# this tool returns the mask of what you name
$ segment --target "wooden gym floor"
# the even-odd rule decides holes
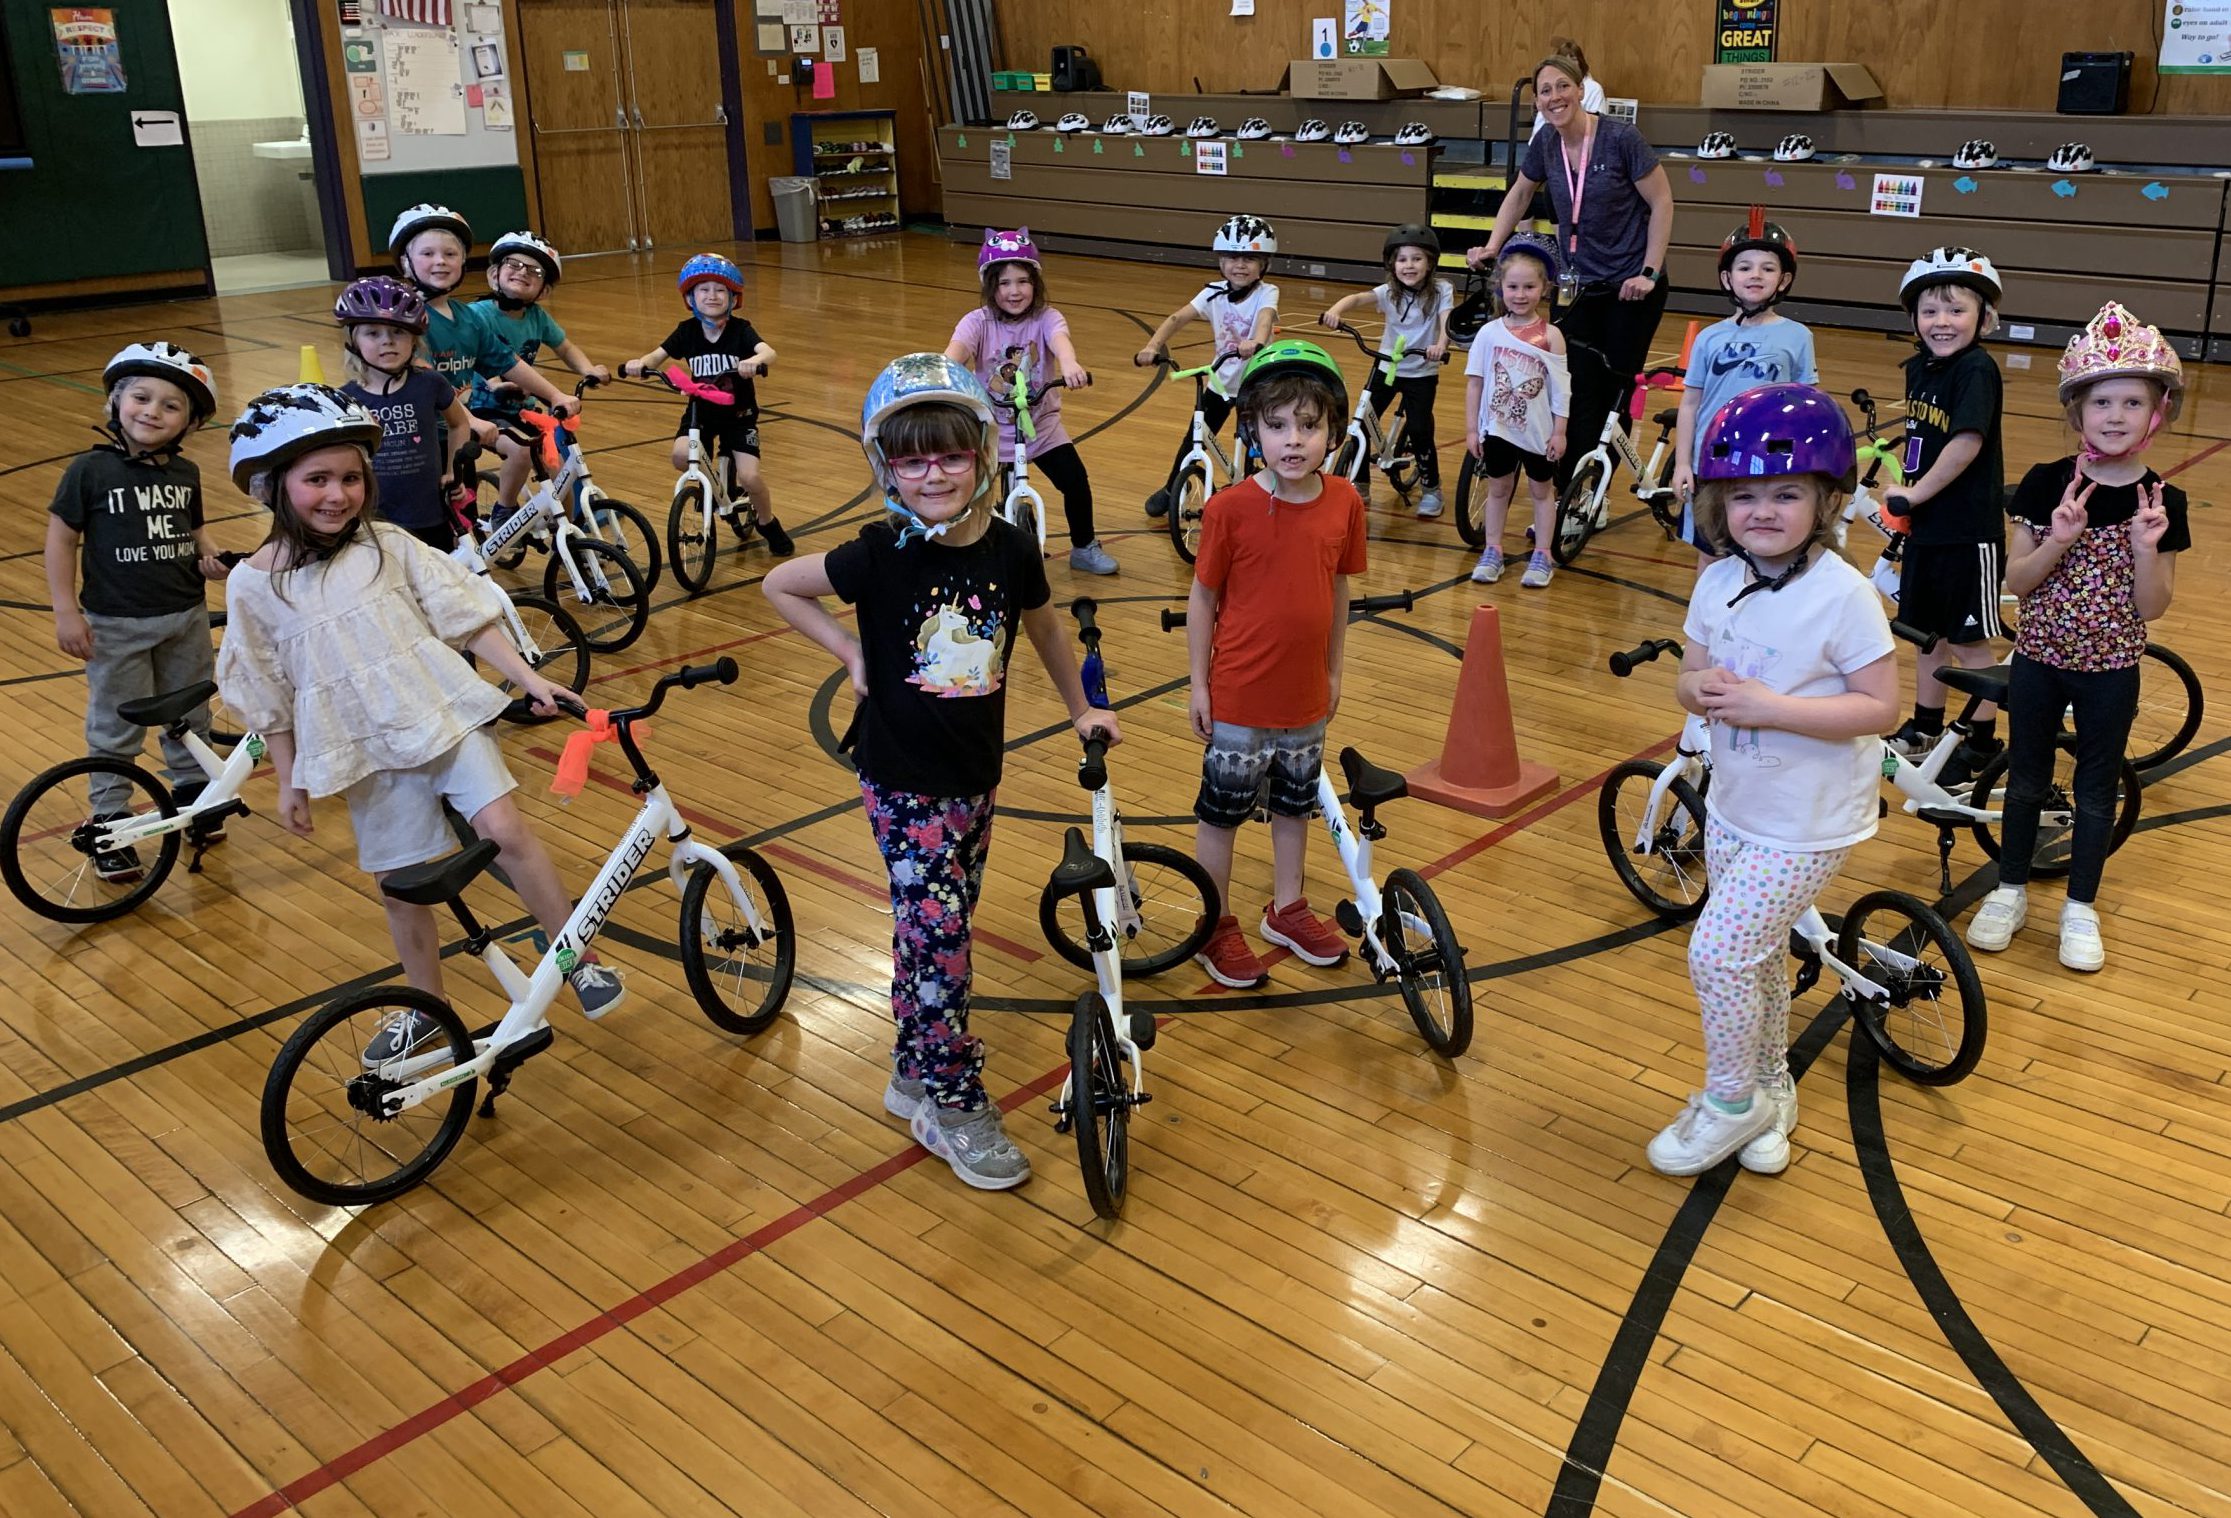
[[[1420,589],[1418,610],[1355,627],[1336,739],[1406,769],[1439,747],[1472,607],[1500,607],[1523,751],[1559,771],[1553,797],[1503,824],[1401,802],[1380,860],[1433,872],[1471,954],[1480,1033],[1453,1067],[1427,1054],[1389,993],[1285,959],[1261,995],[1214,994],[1189,970],[1143,988],[1174,1019],[1149,1057],[1125,1219],[1096,1223],[1046,1112],[1080,975],[1040,941],[1034,901],[1080,800],[1057,704],[1024,652],[976,966],[989,1078],[1037,1172],[1015,1195],[970,1193],[883,1115],[888,912],[851,776],[824,753],[835,672],[762,601],[757,550],[689,602],[665,579],[644,641],[595,667],[594,698],[623,705],[670,664],[733,651],[744,680],[670,704],[652,751],[705,837],[754,839],[785,878],[799,917],[801,980],[779,1025],[751,1042],[718,1034],[697,1014],[672,953],[672,889],[656,878],[626,898],[609,945],[637,996],[599,1025],[572,1017],[426,1187],[361,1216],[307,1206],[273,1180],[256,1135],[257,1096],[280,1040],[337,987],[394,973],[382,917],[331,803],[306,841],[259,815],[131,919],[74,932],[6,906],[0,1029],[0,1513],[136,1514],[895,1514],[2217,1514],[2231,1513],[2230,916],[2218,884],[2231,823],[2231,725],[2212,711],[2186,761],[2158,777],[2103,897],[2110,966],[2080,981],[2053,962],[2054,889],[2011,953],[1983,960],[1992,1034],[1979,1072],[1944,1091],[1882,1073],[1816,990],[1793,1009],[1805,1109],[1787,1175],[1659,1179],[1641,1149],[1700,1078],[1683,932],[1660,930],[1613,879],[1595,833],[1598,777],[1623,758],[1662,754],[1678,722],[1664,666],[1613,680],[1607,652],[1679,628],[1689,555],[1631,512],[1545,593],[1473,587],[1452,527],[1414,522],[1382,492],[1365,590]],[[338,372],[324,290],[41,318],[34,338],[0,345],[0,663],[5,787],[80,751],[81,674],[54,650],[39,557],[46,500],[97,411],[100,364],[128,339],[170,336],[214,362],[230,416],[253,389],[295,378],[304,342]],[[1139,511],[1181,428],[1185,399],[1127,363],[1148,328],[1198,287],[1188,272],[1064,258],[1050,280],[1099,386],[1069,401],[1121,578],[1087,582],[1054,565],[1055,597],[1096,594],[1129,738],[1114,767],[1136,833],[1185,846],[1199,751],[1184,729],[1182,640],[1154,627],[1188,579]],[[763,389],[767,473],[805,550],[838,543],[871,511],[853,428],[866,380],[898,350],[939,347],[972,298],[972,250],[911,235],[875,244],[751,247],[747,312],[785,357]],[[2158,631],[2221,693],[2231,661],[2215,643],[2231,565],[2213,498],[2231,491],[2231,384],[2206,369],[2152,459],[2196,498],[2176,607]],[[615,363],[663,336],[679,313],[669,257],[576,261],[553,309],[595,357]],[[531,814],[579,889],[630,808],[610,766],[570,810],[545,794],[559,732],[504,733]],[[593,402],[584,433],[601,481],[663,522],[673,404],[628,391]],[[2064,452],[2046,352],[2006,349],[2009,471]],[[1893,817],[1828,893],[1830,911],[1877,885],[1936,894],[1931,830]],[[1898,396],[1898,341],[1822,332],[1830,388]],[[193,440],[222,543],[253,546],[260,513],[225,488],[221,428]],[[1248,830],[1234,896],[1251,922],[1268,887],[1267,839]],[[452,985],[471,1023],[498,1010],[484,972],[458,963]],[[1990,881],[1965,838],[1954,859],[1961,915]],[[1462,386],[1454,368],[1439,411],[1452,481]],[[1291,330],[1335,293],[1283,281]],[[1321,908],[1343,893],[1321,837],[1310,878]],[[517,925],[516,903],[483,885],[485,912]]]

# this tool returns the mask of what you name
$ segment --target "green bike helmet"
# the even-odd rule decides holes
[[[1238,437],[1247,456],[1261,456],[1246,399],[1249,388],[1267,379],[1286,374],[1305,374],[1328,386],[1335,396],[1332,414],[1327,417],[1328,429],[1337,434],[1349,406],[1347,387],[1338,365],[1324,349],[1309,341],[1284,337],[1264,346],[1243,367],[1236,393],[1239,404]]]

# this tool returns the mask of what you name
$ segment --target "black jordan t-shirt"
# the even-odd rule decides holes
[[[753,379],[734,372],[737,365],[748,363],[763,340],[749,322],[738,317],[727,318],[717,337],[708,337],[701,322],[693,317],[681,322],[660,346],[669,357],[681,362],[695,380],[735,392],[738,398],[737,412],[745,419],[757,417],[758,410]]]

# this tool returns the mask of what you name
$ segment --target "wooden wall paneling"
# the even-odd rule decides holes
[[[2176,189],[2157,199],[2144,193],[2149,181],[2136,175],[2098,175],[2071,180],[2072,195],[2062,195],[2054,187],[2060,176],[2014,171],[1985,171],[1970,175],[1952,169],[1897,169],[1898,174],[1923,180],[1922,221],[1968,222],[1993,219],[2043,221],[2116,229],[2215,229],[2223,209],[2224,183],[2181,179]],[[1670,154],[1663,160],[1678,201],[1743,207],[1757,201],[1773,215],[1786,206],[1864,211],[1872,188],[1873,165],[1737,163],[1705,164]],[[1960,193],[1956,182],[1972,181],[1972,191]],[[1842,174],[1854,181],[1848,189],[1837,181]]]
[[[711,8],[694,0],[624,0],[628,83],[634,121],[633,142],[642,194],[642,230],[655,248],[729,241],[734,237],[726,123],[721,117],[722,92],[716,23]]]
[[[1031,226],[1033,233],[1114,243],[1202,249],[1198,262],[1212,264],[1205,251],[1213,225],[1199,212],[1084,202],[1052,202],[1030,198],[975,194],[954,183],[946,191],[950,224],[964,228]],[[1369,267],[1379,265],[1385,231],[1382,225],[1312,220],[1286,215],[1277,222],[1282,259],[1303,258]],[[1134,249],[1110,247],[1108,253],[1133,257]],[[1273,269],[1272,280],[1294,277]],[[1156,257],[1152,251],[1138,249],[1137,256]]]
[[[2121,300],[2147,321],[2178,333],[2198,333],[2206,320],[2210,288],[2206,283],[2158,281],[2127,277],[2119,272],[2107,280],[2094,273],[2010,272],[2004,318],[2083,326],[2110,295]],[[1802,301],[1895,309],[1904,260],[1807,256],[1798,293]],[[1683,291],[1717,290],[1717,249],[1675,246],[1669,250],[1668,277]]]
[[[524,14],[516,45],[527,90],[515,130],[534,139],[537,179],[543,174],[544,235],[566,254],[628,249],[634,223],[627,134],[617,118],[623,96],[622,58],[614,0],[540,0]],[[567,70],[568,52],[588,54],[587,70]]]
[[[344,214],[349,267],[359,270],[387,263],[385,247],[376,243],[365,216],[354,124],[336,14],[330,7],[315,5],[308,8],[315,29],[313,40],[320,54],[336,126],[333,142],[329,146]]]
[[[521,98],[520,81],[523,75],[522,5],[519,0],[501,0],[507,75],[505,82],[511,89],[513,97],[513,135],[528,211],[529,225],[540,233],[543,223],[544,209],[539,187],[538,164],[533,133],[524,127],[525,102]]]

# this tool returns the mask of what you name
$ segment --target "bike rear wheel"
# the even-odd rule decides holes
[[[761,924],[757,933],[712,866],[701,861],[693,866],[682,891],[678,942],[687,982],[702,1011],[715,1026],[738,1035],[754,1035],[772,1024],[782,1009],[793,981],[796,948],[795,929],[787,894],[773,868],[760,855],[742,844],[732,844],[721,851],[737,868]]]
[[[1183,468],[1172,485],[1167,523],[1172,542],[1181,560],[1189,564],[1196,560],[1206,503],[1210,493],[1205,466],[1195,463]]]
[[[1485,546],[1484,511],[1487,493],[1486,480],[1479,461],[1467,450],[1463,453],[1455,490],[1454,522],[1461,539],[1468,547],[1479,549]]]
[[[590,648],[599,654],[623,651],[640,637],[650,614],[649,596],[635,562],[608,544],[577,535],[569,539],[564,553],[553,550],[546,564],[543,595],[562,606],[582,608],[576,614]],[[565,554],[570,554],[581,575],[581,588],[577,589],[566,569]]]
[[[1157,974],[1191,960],[1212,934],[1218,913],[1215,886],[1206,869],[1190,855],[1162,844],[1124,840],[1121,853],[1124,868],[1116,890],[1127,895],[1140,920],[1137,930],[1127,939],[1120,922],[1108,924],[1117,941],[1122,976],[1127,979]],[[1051,947],[1070,963],[1089,972],[1095,966],[1086,942],[1082,898],[1074,893],[1057,893],[1048,886],[1039,903],[1040,925]]]
[[[2156,643],[2147,643],[2140,664],[2140,696],[2126,750],[2132,766],[2143,775],[2184,751],[2198,731],[2206,707],[2202,685],[2189,663],[2171,649]]]
[[[1650,911],[1670,922],[1692,921],[1701,911],[1710,891],[1704,844],[1706,817],[1703,801],[1685,778],[1674,778],[1664,793],[1657,818],[1647,817],[1650,796],[1663,767],[1643,760],[1629,760],[1612,769],[1599,792],[1598,819],[1602,844],[1622,884]],[[1646,835],[1648,841],[1638,848],[1636,841]]]
[[[677,488],[673,497],[667,527],[668,554],[678,583],[692,596],[699,595],[710,585],[719,548],[718,524],[706,500],[704,488],[693,479]]]
[[[539,596],[519,595],[510,598],[528,642],[519,651],[533,669],[578,694],[586,691],[589,675],[591,649],[575,618],[555,602]],[[513,723],[532,724],[552,720],[533,713],[531,700],[523,695],[514,695],[502,715]],[[500,688],[509,693],[513,688],[509,682],[500,682]]]
[[[1116,1039],[1110,1009],[1097,989],[1082,992],[1073,1010],[1068,1039],[1070,1070],[1070,1109],[1068,1115],[1076,1141],[1084,1190],[1097,1216],[1111,1220],[1119,1217],[1126,1199],[1128,1178],[1128,1122],[1131,1111],[1131,1061]]]
[[[1464,952],[1443,907],[1429,884],[1411,868],[1392,870],[1382,894],[1382,916],[1376,928],[1381,945],[1391,957],[1402,998],[1421,1036],[1435,1052],[1452,1059],[1467,1050],[1474,1033],[1471,991],[1464,964]]]
[[[2056,747],[2054,770],[2041,811],[2030,871],[2032,878],[2055,878],[2067,875],[2073,869],[2075,741],[2073,735],[2063,735]],[[1976,775],[1968,799],[1970,807],[2001,814],[1997,820],[1973,822],[1971,828],[1980,846],[1994,860],[2002,857],[2003,812],[2006,804],[2009,754],[2002,751]],[[2108,845],[2110,855],[2120,848],[2134,830],[2141,808],[2143,784],[2134,765],[2125,759],[2119,768],[2114,819]]]
[[[99,809],[101,815],[176,817],[179,809],[163,781],[140,767],[112,759],[88,757],[53,766],[30,781],[0,816],[0,876],[20,904],[49,920],[76,923],[106,921],[125,915],[150,898],[171,872],[181,849],[182,828],[135,844],[139,872],[131,878],[102,878],[95,866],[93,795],[97,789],[108,796]]]
[[[1569,566],[1578,556],[1595,530],[1596,512],[1596,492],[1606,473],[1606,467],[1600,458],[1592,458],[1579,465],[1559,499],[1550,552],[1558,566]]]
[[[472,1061],[474,1045],[457,1013],[442,999],[408,986],[382,986],[357,991],[321,1007],[285,1042],[267,1078],[260,1109],[262,1140],[273,1170],[292,1191],[323,1205],[356,1206],[391,1200],[418,1185],[448,1156],[465,1130],[479,1082],[475,1077],[404,1112],[383,1117],[383,1095]],[[376,1039],[402,1046],[392,1059],[368,1064]],[[393,1031],[405,1017],[416,1019],[408,1035]]]
[[[1969,1075],[1981,1057],[1987,1033],[1986,999],[1969,952],[1942,917],[1919,899],[1902,892],[1878,891],[1859,898],[1845,913],[1838,938],[1837,957],[1885,989],[1888,998],[1878,1000],[1847,989],[1855,1021],[1889,1064],[1916,1083],[1933,1086],[1950,1085]]]

